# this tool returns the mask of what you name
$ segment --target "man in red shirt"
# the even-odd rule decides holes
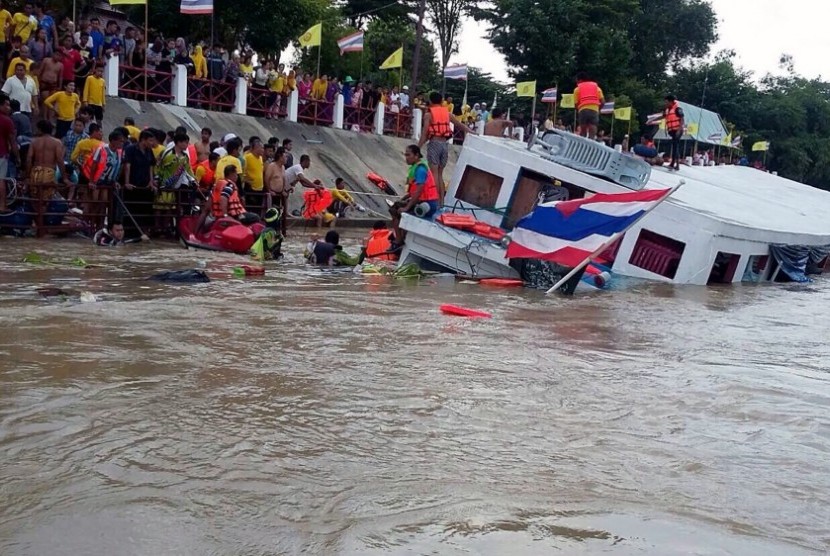
[[[64,57],[62,61],[63,63],[63,83],[75,80],[75,68],[83,62],[80,52],[73,47],[74,45],[73,38],[70,36],[66,36],[63,41],[61,49]]]
[[[7,204],[6,178],[8,174],[9,163],[10,157],[19,167],[19,154],[14,123],[10,117],[11,111],[10,99],[7,95],[0,93],[0,213],[5,213],[9,212]]]

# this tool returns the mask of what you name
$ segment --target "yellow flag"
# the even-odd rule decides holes
[[[764,151],[768,151],[770,144],[769,142],[764,141],[760,141],[755,143],[752,145],[752,150],[753,152]]]
[[[318,23],[310,28],[303,34],[299,38],[299,43],[301,47],[321,46],[322,23]]]
[[[625,121],[629,121],[631,118],[631,107],[627,107],[623,108],[618,108],[614,110],[615,119]]]
[[[526,82],[516,83],[517,97],[535,97],[536,93],[536,81],[530,81]]]
[[[732,133],[730,133],[721,141],[721,145],[730,146],[731,146],[732,138]]]
[[[574,94],[563,94],[562,99],[560,104],[560,108],[567,109],[575,109],[575,99]]]
[[[147,3],[147,0],[109,0],[110,5],[143,5]]]
[[[686,132],[689,136],[690,135],[694,136],[698,134],[699,127],[697,123],[692,122],[687,125],[687,129]]]
[[[402,67],[403,59],[403,46],[391,54],[382,64],[379,69],[391,69],[398,68]]]

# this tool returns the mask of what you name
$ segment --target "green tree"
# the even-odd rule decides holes
[[[447,66],[450,58],[453,54],[458,52],[458,44],[457,35],[460,29],[460,22],[462,14],[470,10],[475,3],[474,0],[426,0],[427,9],[434,31],[437,36],[441,55],[440,64],[442,72]]]
[[[413,2],[404,0],[393,1],[387,0],[346,0],[338,3],[341,8],[344,16],[347,19],[350,26],[357,28],[363,27],[364,24],[375,19],[406,21],[415,10]]]

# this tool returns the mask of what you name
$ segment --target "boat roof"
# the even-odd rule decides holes
[[[830,242],[830,192],[799,183],[776,175],[752,168],[733,165],[715,166],[682,166],[680,172],[671,172],[662,168],[654,168],[646,188],[654,189],[675,186],[679,177],[687,182],[673,194],[669,202],[698,212],[725,223],[778,234],[814,236],[816,240]]]
[[[830,245],[830,192],[826,191],[753,168],[734,165],[716,166],[681,166],[680,172],[670,172],[666,169],[654,167],[646,188],[655,189],[674,187],[682,179],[686,183],[671,195],[667,203],[721,223],[716,230],[709,231],[722,235],[768,243]],[[526,143],[496,137],[474,136],[465,141],[464,149],[484,152],[507,163],[523,166],[564,180],[592,191],[630,191],[622,186],[568,167],[542,157],[538,149],[528,150]],[[503,149],[509,149],[513,154],[505,157]]]

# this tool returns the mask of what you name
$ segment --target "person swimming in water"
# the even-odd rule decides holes
[[[147,236],[143,234],[140,238],[125,239],[125,231],[122,222],[113,222],[108,230],[105,228],[98,231],[95,235],[93,240],[97,246],[116,246],[140,242],[148,240]]]

